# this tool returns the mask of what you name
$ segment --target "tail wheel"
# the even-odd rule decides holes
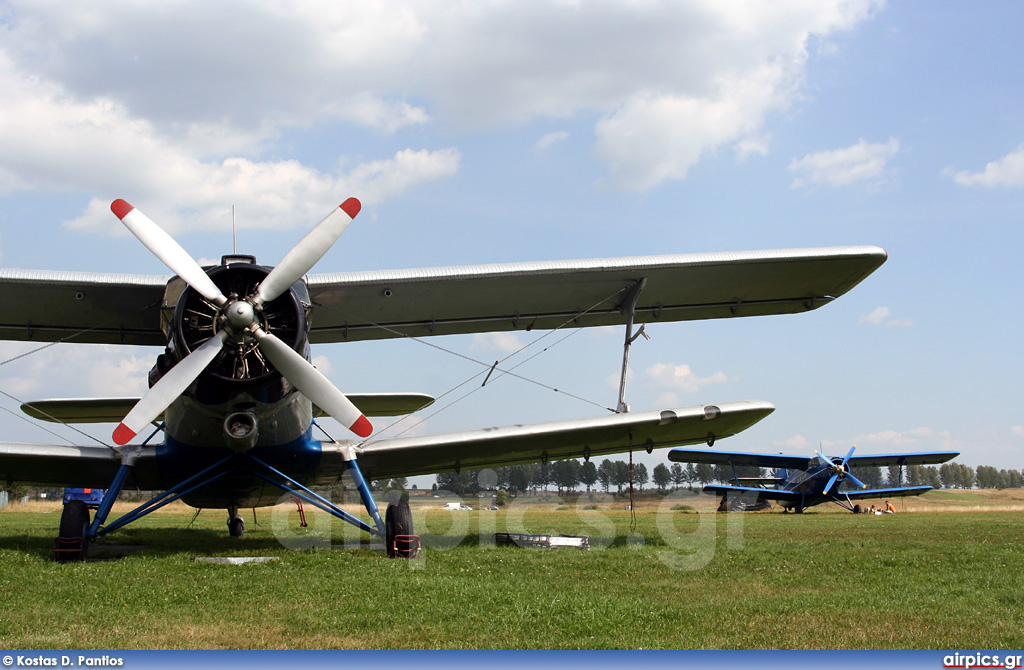
[[[75,562],[84,561],[87,553],[87,545],[86,536],[90,522],[90,511],[84,502],[80,500],[71,500],[64,506],[61,518],[58,537],[55,542],[54,557],[57,562]]]
[[[409,558],[415,555],[419,548],[418,538],[414,536],[411,511],[407,502],[403,500],[396,503],[391,503],[387,506],[385,517],[386,547],[389,558]]]
[[[231,537],[241,537],[244,535],[245,529],[244,519],[240,516],[231,517],[228,522],[229,533]]]

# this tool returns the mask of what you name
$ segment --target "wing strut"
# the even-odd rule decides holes
[[[631,288],[623,303],[627,317],[622,365],[619,389],[619,395],[616,413],[629,413],[629,407],[625,400],[625,390],[628,367],[628,363],[630,348],[634,340],[642,334],[646,339],[651,339],[644,331],[644,323],[634,334],[633,329],[636,305],[639,297],[646,284],[646,276],[635,283]]]

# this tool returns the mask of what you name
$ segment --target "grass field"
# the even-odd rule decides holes
[[[633,649],[643,648],[1018,649],[1024,646],[1024,492],[933,492],[906,505],[907,513],[881,516],[838,514],[823,506],[799,515],[772,513],[716,514],[707,510],[714,500],[703,495],[639,504],[635,518],[619,504],[516,504],[506,511],[443,512],[435,501],[413,506],[418,529],[426,546],[421,558],[411,561],[387,560],[379,550],[349,546],[361,535],[310,513],[311,529],[298,530],[294,506],[259,512],[260,527],[249,518],[246,538],[228,538],[221,512],[204,511],[190,528],[193,510],[173,505],[100,542],[86,564],[55,564],[49,559],[60,505],[36,503],[12,506],[0,512],[0,648],[250,648],[475,649],[486,648]],[[490,534],[504,529],[589,534],[596,548],[546,551],[492,546]],[[279,556],[277,562],[231,566],[193,562],[195,556]],[[286,550],[286,545],[313,545],[307,550]]]

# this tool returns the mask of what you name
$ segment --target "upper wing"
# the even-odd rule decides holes
[[[631,292],[643,282],[636,308],[637,320],[659,322],[801,312],[817,308],[853,288],[886,260],[886,252],[876,246],[676,255],[436,268],[429,269],[309,275],[307,283],[315,307],[310,338],[313,343],[537,328],[552,329],[571,322],[575,326],[597,326],[625,323],[624,305]],[[169,276],[14,270],[0,270],[0,339],[42,341],[69,339],[75,342],[164,346],[167,342],[160,329],[159,311]]]
[[[0,340],[54,341],[66,339],[73,342],[164,346],[167,342],[160,328],[160,308],[168,277],[158,276],[17,270],[0,270]]]
[[[918,465],[943,463],[959,456],[959,452],[919,452],[917,453],[902,453],[852,456],[847,463],[852,467],[865,467],[899,465]]]
[[[710,406],[700,406],[671,410],[625,413],[590,419],[572,420],[413,437],[374,440],[356,449],[359,465],[368,479],[381,479],[541,461],[595,456],[622,452],[704,442],[711,436],[717,439],[734,435],[764,418],[775,409],[771,404],[758,401],[739,401]],[[317,483],[328,484],[337,481],[345,470],[344,458],[347,447],[325,443]]]
[[[314,309],[310,339],[313,343],[512,330],[550,329],[562,326],[599,326],[626,323],[625,307],[632,290],[643,282],[636,306],[637,322],[676,321],[803,312],[822,306],[853,288],[886,260],[886,251],[875,246],[844,247],[656,256],[311,275],[306,279]]]
[[[674,449],[669,452],[668,457],[670,461],[689,463],[705,463],[719,465],[750,466],[774,468],[799,469],[807,469],[813,465],[815,459],[804,456],[799,456],[780,454],[763,454],[744,452],[731,452],[718,450],[698,449]]]

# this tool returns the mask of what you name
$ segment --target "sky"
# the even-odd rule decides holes
[[[313,273],[657,254],[867,244],[885,247],[889,260],[851,293],[808,314],[652,325],[631,350],[627,400],[634,411],[749,399],[773,402],[776,412],[746,432],[715,445],[723,449],[843,455],[855,443],[859,453],[956,449],[961,463],[1024,469],[1021,310],[1024,186],[1023,4],[1016,2],[814,0],[657,2],[498,1],[264,2],[0,0],[0,267],[164,275],[166,270],[109,212],[110,201],[124,197],[164,227],[198,260],[213,262],[233,250],[232,207],[239,251],[272,266],[319,220],[350,195],[360,198],[364,209]],[[416,391],[444,397],[434,406],[393,426],[376,421],[382,437],[602,415],[616,403],[623,329],[444,337],[425,343],[405,340],[318,346],[313,353],[317,366],[345,392]],[[158,349],[61,344],[21,357],[39,345],[2,341],[0,352],[0,434],[5,441],[83,442],[73,430],[24,420],[14,399],[141,395]],[[506,363],[537,384],[507,376],[479,386],[490,363],[536,341]],[[106,442],[112,426],[83,426]],[[667,461],[664,451],[640,457],[650,465]]]

